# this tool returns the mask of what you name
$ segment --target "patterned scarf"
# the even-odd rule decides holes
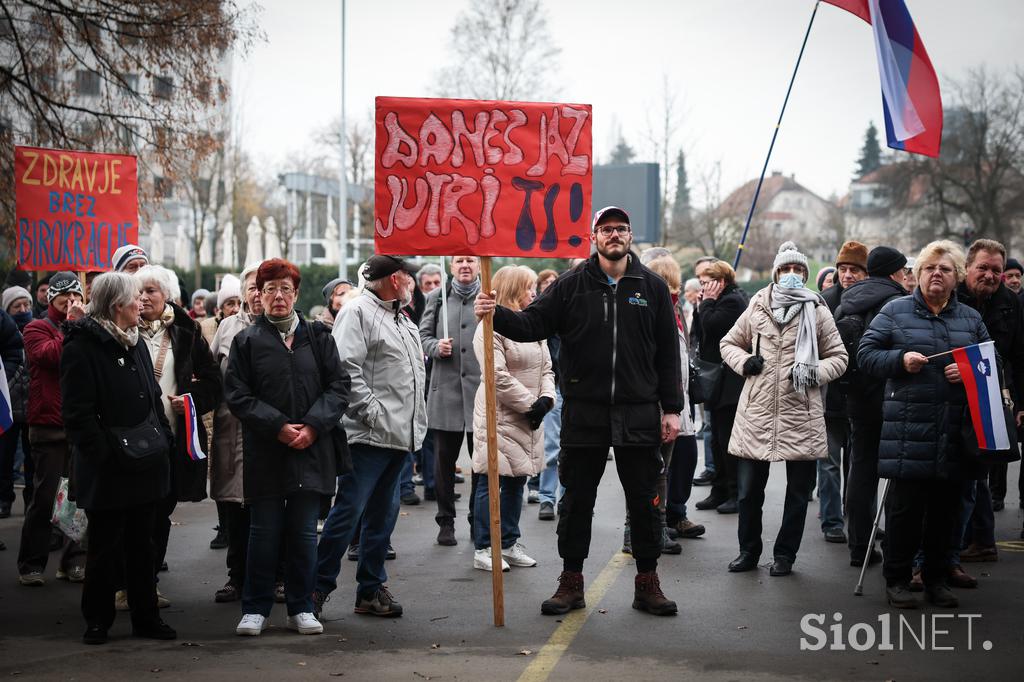
[[[94,317],[93,319],[104,329],[121,345],[128,351],[135,346],[139,339],[139,327],[132,327],[127,330],[123,330],[113,322],[107,319]]]
[[[138,328],[141,333],[147,337],[152,338],[161,330],[168,329],[173,325],[174,319],[174,309],[167,303],[161,314],[156,320],[148,321],[141,317],[139,321]]]

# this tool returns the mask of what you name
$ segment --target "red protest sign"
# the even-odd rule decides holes
[[[590,105],[501,101],[376,97],[375,200],[375,243],[377,254],[466,254],[482,256],[582,257],[589,256],[592,164],[592,114]]]
[[[137,161],[135,156],[106,154],[17,146],[15,150],[15,184],[18,268],[25,270],[47,270],[94,271],[110,269],[111,254],[122,244],[138,243]]]

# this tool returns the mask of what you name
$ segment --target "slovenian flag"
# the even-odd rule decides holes
[[[185,423],[187,434],[186,446],[188,455],[193,461],[205,459],[206,457],[199,436],[197,416],[192,396],[188,393],[182,395],[185,407]]]
[[[996,356],[993,340],[982,343],[952,350],[954,359],[958,366],[967,395],[970,413],[980,450],[1005,450],[1010,448],[1010,438],[1006,427],[996,362]]]
[[[9,387],[7,380],[2,358],[0,358],[0,435],[12,427],[13,423],[13,419],[12,406]]]
[[[887,142],[889,147],[932,157],[939,156],[943,119],[942,105],[937,76],[907,8],[903,0],[823,0],[856,15],[872,26],[880,75]]]

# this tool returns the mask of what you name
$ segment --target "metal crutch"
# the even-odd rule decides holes
[[[870,536],[868,546],[861,569],[859,579],[854,591],[855,596],[863,596],[863,584],[866,570],[870,562],[870,557],[874,548],[874,544],[885,502],[891,479],[885,479],[876,514],[873,527]]]

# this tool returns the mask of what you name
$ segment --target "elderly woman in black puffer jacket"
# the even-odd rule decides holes
[[[879,448],[879,476],[890,480],[887,497],[883,573],[886,579],[888,603],[898,608],[916,608],[919,604],[910,591],[913,556],[921,546],[924,552],[923,578],[927,600],[940,607],[957,607],[958,601],[945,582],[948,571],[947,550],[960,509],[961,481],[972,449],[976,449],[961,376],[951,354],[927,357],[990,340],[980,314],[957,300],[956,285],[965,278],[965,256],[959,246],[946,240],[929,243],[919,254],[913,270],[919,284],[911,296],[892,300],[882,308],[863,335],[858,351],[858,366],[865,374],[887,379],[884,396],[882,433]]]

